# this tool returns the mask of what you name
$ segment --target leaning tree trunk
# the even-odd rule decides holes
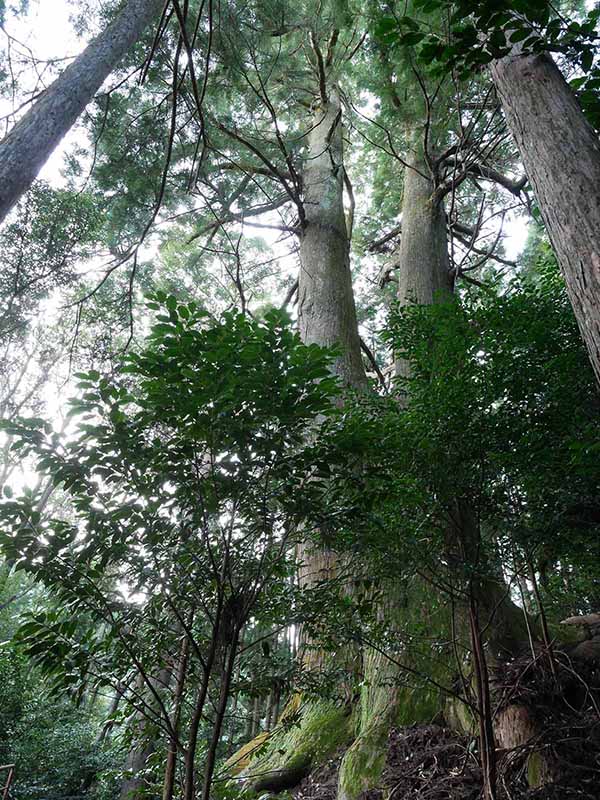
[[[600,382],[600,140],[585,117],[573,92],[549,55],[520,55],[516,46],[512,54],[493,63],[491,67],[492,78],[502,104],[508,125],[518,148],[566,282],[567,289],[596,377]]]
[[[31,108],[14,126],[0,144],[0,223],[32,183],[40,170],[60,141],[73,125],[102,84],[165,5],[165,0],[130,0],[113,22],[69,65]]]

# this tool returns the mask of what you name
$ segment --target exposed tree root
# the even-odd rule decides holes
[[[233,773],[236,764],[243,764],[242,770],[237,769],[238,779],[255,792],[268,792],[277,793],[298,785],[310,772],[324,762],[341,747],[346,747],[352,738],[354,726],[351,716],[351,707],[321,700],[303,700],[299,695],[292,699],[285,710],[276,729],[270,733],[254,740],[254,748],[250,747],[253,743],[244,746],[229,762]]]
[[[507,800],[598,800],[600,781],[600,665],[572,658],[559,650],[555,655],[556,676],[543,654],[536,659],[526,656],[510,661],[495,677],[498,742],[498,797]],[[482,786],[477,739],[433,724],[393,728],[382,742],[381,733],[387,719],[375,715],[372,720],[370,751],[360,735],[348,750],[341,749],[304,779],[293,792],[295,800],[341,800],[338,788],[340,765],[346,765],[346,789],[362,800],[478,800]],[[349,759],[356,764],[355,784],[350,787],[353,771],[348,768]]]

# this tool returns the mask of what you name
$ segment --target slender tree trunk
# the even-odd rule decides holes
[[[153,724],[149,716],[153,709],[148,708],[148,714],[138,710],[135,714],[135,724],[137,731],[133,744],[127,756],[125,767],[126,776],[121,783],[120,792],[120,800],[132,800],[145,786],[145,781],[143,773],[148,759],[156,750],[156,737],[154,732],[148,734],[148,727]],[[164,667],[159,673],[158,677],[152,680],[157,691],[164,687],[168,687],[172,678],[172,667]],[[139,692],[143,694],[147,686],[140,674],[139,679]]]
[[[491,74],[505,113],[506,120],[518,148],[561,268],[573,308],[596,375],[600,382],[600,140],[585,117],[573,92],[549,55],[520,55],[516,46],[514,53],[491,64]]]
[[[187,675],[190,643],[188,634],[184,634],[178,664],[175,691],[173,702],[173,712],[171,716],[171,724],[173,735],[169,741],[165,769],[163,787],[163,800],[173,800],[177,760],[177,752],[178,744],[176,738],[179,732],[185,680]]]
[[[202,680],[199,688],[193,713],[188,728],[188,743],[185,758],[185,770],[183,800],[194,800],[195,794],[195,759],[199,729],[209,689],[210,678],[217,656],[219,629],[221,622],[222,607],[219,607],[215,616],[217,620],[208,654],[202,669]]]
[[[119,686],[116,690],[107,713],[108,720],[103,724],[94,740],[94,745],[97,749],[102,745],[104,741],[108,736],[111,730],[114,726],[114,722],[111,718],[117,711],[124,689]]]
[[[18,121],[0,144],[0,222],[29,187],[59,142],[70,129],[106,79],[152,21],[156,19],[166,0],[130,0],[113,22],[69,65],[22,118]]]
[[[251,717],[250,734],[251,739],[255,738],[259,732],[260,728],[260,720],[261,698],[257,695],[253,700]]]
[[[469,618],[472,658],[475,675],[479,729],[480,757],[483,781],[483,795],[486,800],[496,800],[496,785],[497,777],[495,743],[488,668],[479,618],[479,605],[476,591],[471,586],[469,601]]]
[[[235,732],[238,726],[238,711],[240,703],[239,687],[232,694],[232,702],[230,714],[230,720],[228,741],[227,754],[228,759],[232,755],[233,751],[235,736]],[[238,659],[235,678],[235,684],[239,686],[241,671],[241,659]],[[240,650],[244,646],[245,629],[242,629],[238,646]]]
[[[231,682],[233,676],[238,646],[240,628],[235,627],[227,654],[223,654],[223,665],[221,675],[221,681],[218,705],[207,755],[201,799],[210,800],[210,796],[213,776],[216,763],[217,750],[221,735],[228,702]]]
[[[271,725],[273,709],[273,689],[271,688],[268,694],[266,702],[265,711],[265,730],[271,730]]]

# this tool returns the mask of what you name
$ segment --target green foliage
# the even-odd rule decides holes
[[[70,413],[80,419],[76,436],[63,445],[45,422],[36,419],[4,424],[4,429],[20,439],[13,447],[23,455],[38,454],[39,468],[52,475],[54,481],[72,494],[74,507],[86,520],[90,535],[82,538],[78,527],[61,520],[42,524],[52,537],[45,545],[38,538],[40,518],[24,499],[5,502],[4,513],[15,523],[24,512],[32,525],[29,533],[19,525],[19,539],[4,536],[4,545],[13,560],[25,559],[29,565],[36,554],[58,555],[78,540],[78,558],[94,560],[100,542],[92,533],[101,533],[102,563],[121,557],[132,528],[141,525],[152,537],[172,523],[161,514],[171,507],[198,520],[203,512],[212,513],[234,498],[243,497],[246,523],[260,525],[264,509],[255,505],[261,488],[257,478],[266,469],[277,483],[278,499],[296,509],[289,490],[299,478],[298,468],[308,468],[309,461],[301,446],[307,429],[317,415],[328,415],[336,383],[328,374],[329,354],[316,346],[303,346],[285,318],[273,310],[258,324],[235,312],[224,315],[222,324],[208,324],[205,310],[161,295],[148,305],[159,312],[145,351],[127,358],[125,372],[137,382],[129,388],[122,380],[119,384],[93,371],[79,375],[82,398],[72,401]],[[204,481],[198,470],[203,458],[210,464],[209,479]],[[127,488],[126,497],[116,497],[112,486]],[[146,530],[154,516],[157,532]]]
[[[9,334],[22,325],[37,311],[40,301],[56,288],[68,286],[75,280],[77,259],[84,258],[99,231],[100,212],[91,196],[63,189],[57,190],[42,182],[37,182],[19,204],[12,221],[2,227],[0,235],[0,250],[3,254],[0,269],[0,302],[4,310],[0,314],[0,336]]]
[[[596,60],[599,39],[598,24],[600,11],[598,7],[568,16],[557,12],[553,4],[544,0],[513,0],[506,2],[491,0],[449,2],[445,0],[415,0],[413,16],[383,16],[379,24],[379,35],[390,47],[417,47],[418,59],[425,65],[433,65],[434,74],[443,75],[450,69],[455,70],[458,76],[466,79],[494,60],[509,54],[515,44],[522,53],[557,53],[581,74],[571,80],[571,86],[576,91],[583,109],[596,129],[600,129],[600,68]],[[431,20],[435,25],[441,16],[450,22],[432,31]]]
[[[43,676],[34,668],[14,634],[28,608],[41,601],[40,595],[22,573],[10,573],[3,564],[0,570],[2,585],[0,592],[0,629],[2,640],[0,647],[0,764],[15,763],[15,777],[12,796],[19,798],[44,799],[52,797],[56,799],[78,795],[111,760],[110,748],[97,746],[95,740],[98,723],[92,706],[77,707],[71,698],[56,699],[49,696]]]
[[[410,366],[410,377],[397,382],[406,399],[403,408],[390,399],[362,400],[353,409],[346,409],[334,436],[342,453],[325,457],[356,465],[350,475],[342,467],[343,480],[336,497],[344,500],[349,522],[336,537],[339,545],[379,554],[379,569],[409,575],[416,568],[451,566],[453,575],[461,574],[448,552],[448,531],[464,508],[474,509],[483,542],[475,564],[465,552],[461,557],[465,580],[475,572],[494,573],[498,563],[511,564],[515,550],[537,564],[569,563],[587,584],[572,608],[563,594],[553,597],[563,612],[591,609],[597,595],[593,563],[597,563],[598,510],[595,495],[600,475],[597,458],[600,441],[597,420],[599,402],[595,383],[566,294],[557,273],[539,266],[534,280],[513,282],[500,297],[487,293],[458,302],[405,308],[392,314],[387,338]]]
[[[598,457],[597,392],[548,244],[531,244],[525,279],[512,282],[501,295],[475,294],[459,302],[393,312],[385,341],[409,364],[411,377],[396,384],[402,398],[359,397],[338,405],[339,389],[328,373],[333,353],[301,344],[289,320],[274,309],[268,281],[277,274],[267,241],[242,234],[267,208],[286,236],[298,232],[306,138],[321,99],[319,47],[328,85],[342,91],[348,139],[359,131],[368,143],[347,170],[360,176],[357,211],[365,241],[398,224],[405,152],[424,146],[439,185],[455,178],[461,151],[512,172],[515,162],[488,107],[488,86],[472,77],[516,43],[527,52],[557,52],[590,118],[597,124],[596,9],[569,20],[553,13],[548,3],[448,2],[429,0],[355,8],[343,1],[295,3],[270,1],[221,7],[213,28],[193,20],[202,3],[185,3],[204,108],[195,110],[188,57],[174,65],[180,31],[172,14],[141,83],[125,80],[125,73],[145,62],[154,30],[130,53],[108,94],[100,94],[90,112],[94,146],[93,194],[35,187],[4,231],[0,295],[7,302],[0,328],[23,327],[53,290],[72,286],[97,240],[118,260],[138,242],[162,199],[159,262],[140,262],[130,276],[115,270],[79,318],[90,339],[88,362],[112,366],[78,373],[80,394],[69,406],[73,427],[63,436],[38,417],[4,423],[15,459],[31,459],[67,500],[45,513],[35,492],[6,492],[0,511],[0,545],[10,564],[43,582],[50,595],[0,622],[6,643],[0,651],[0,759],[18,761],[18,795],[33,799],[84,793],[110,756],[92,745],[104,707],[73,708],[94,687],[123,698],[113,720],[124,748],[150,738],[155,748],[146,770],[155,787],[165,757],[165,724],[175,713],[173,670],[184,640],[192,642],[179,723],[184,742],[200,684],[208,674],[208,700],[201,716],[196,768],[200,771],[206,759],[221,690],[231,695],[216,757],[245,739],[240,720],[266,699],[300,687],[314,713],[290,715],[269,755],[301,771],[351,736],[354,721],[340,701],[348,690],[347,642],[409,658],[417,673],[401,677],[403,722],[429,715],[441,689],[427,682],[449,683],[449,595],[472,580],[532,566],[557,615],[597,609]],[[335,578],[301,591],[294,583],[298,540],[344,552]],[[474,224],[485,216],[467,179],[448,204],[450,220]],[[482,551],[459,553],[447,533],[466,507],[472,510]],[[341,653],[318,672],[301,669],[285,639],[301,625],[307,653]],[[129,323],[131,307],[142,331],[153,325],[149,338],[126,359],[115,359],[115,333]],[[223,690],[225,652],[243,627],[243,640],[230,686]],[[70,159],[71,178],[87,175],[88,148]],[[365,296],[363,317],[377,324],[374,298]],[[255,317],[220,310],[251,302]],[[110,769],[99,792],[115,797]],[[139,295],[155,291],[147,309],[136,308]],[[448,593],[429,592],[432,578],[440,578]],[[213,645],[217,663],[212,672],[203,659]],[[201,85],[204,53],[210,66],[210,81]],[[380,700],[386,714],[389,686],[383,678]],[[150,720],[139,724],[140,693]],[[363,701],[376,713],[366,678]],[[110,19],[116,4],[104,2],[102,13]],[[396,589],[393,604],[380,587]],[[7,392],[9,413],[20,406]]]
[[[56,800],[81,795],[99,772],[110,763],[110,752],[94,743],[97,723],[89,713],[76,707],[68,699],[58,700],[48,698],[40,684],[28,691],[24,710],[11,741],[10,757],[16,765],[15,774],[14,796],[20,800]]]
[[[260,322],[230,311],[215,323],[201,307],[158,293],[148,304],[157,317],[144,349],[127,357],[117,377],[104,377],[94,370],[79,374],[82,395],[70,404],[76,427],[67,437],[56,435],[44,420],[32,419],[3,424],[19,454],[35,456],[39,470],[53,479],[70,499],[72,515],[42,517],[31,493],[6,498],[0,509],[2,548],[8,560],[52,588],[53,602],[31,612],[17,634],[24,651],[54,688],[71,691],[86,686],[131,687],[133,701],[125,690],[123,701],[136,703],[135,676],[145,685],[164,668],[165,653],[179,652],[182,624],[196,652],[225,651],[255,615],[268,629],[286,624],[298,611],[293,584],[297,530],[322,493],[322,476],[314,469],[314,444],[321,422],[332,414],[339,389],[329,370],[334,351],[303,345],[285,315],[271,309]],[[148,731],[168,718],[172,700],[167,684],[154,692]],[[205,673],[218,688],[222,671],[204,673],[202,660],[193,660],[186,685],[193,703],[195,689]],[[251,653],[237,680],[241,690],[255,659]],[[270,665],[278,680],[284,680],[289,661]],[[200,763],[208,750],[208,744],[197,752]],[[205,741],[210,741],[211,729],[207,720]]]
[[[23,654],[9,644],[5,642],[0,649],[0,763],[4,764],[11,763],[13,744],[24,709],[27,679],[27,660]]]

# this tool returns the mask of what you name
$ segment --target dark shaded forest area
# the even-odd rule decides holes
[[[600,798],[600,82],[599,3],[483,0],[51,0],[0,0],[0,747],[0,794],[13,800],[575,800]]]

